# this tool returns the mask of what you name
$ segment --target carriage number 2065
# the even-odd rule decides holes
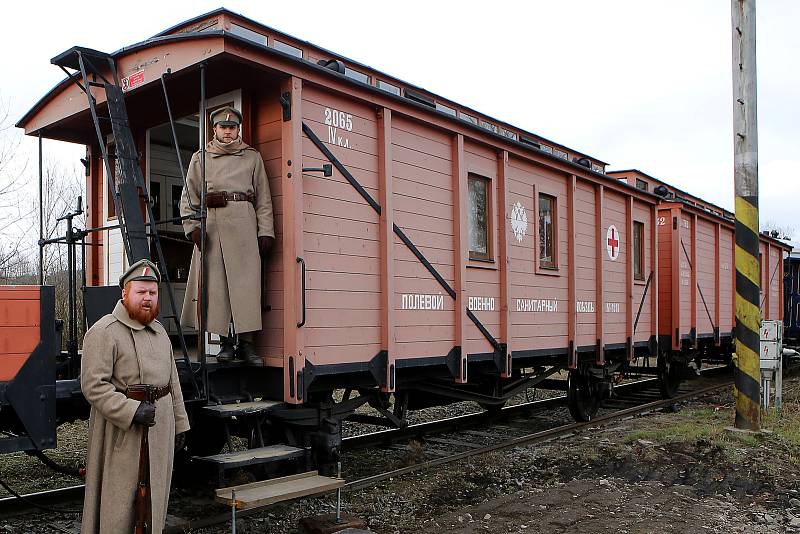
[[[341,128],[347,131],[352,131],[353,127],[352,114],[347,114],[347,113],[326,107],[324,111],[325,117],[325,124],[337,128]]]

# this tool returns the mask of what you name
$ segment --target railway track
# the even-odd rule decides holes
[[[386,430],[349,437],[343,440],[343,466],[358,465],[357,455],[362,451],[380,448],[388,453],[377,473],[371,463],[371,472],[345,472],[344,477],[352,480],[345,485],[345,492],[369,487],[392,478],[481,455],[505,449],[545,442],[582,431],[587,428],[646,413],[710,394],[730,387],[733,381],[723,368],[706,369],[700,381],[685,381],[678,396],[661,400],[656,379],[639,380],[616,387],[614,398],[604,402],[600,412],[592,421],[583,423],[567,422],[566,397],[562,395],[506,407],[496,413],[483,412],[412,425],[406,428]],[[83,493],[83,485],[23,495],[24,501],[14,497],[0,499],[0,518],[10,514],[16,515],[39,506],[74,511],[79,509]],[[191,520],[176,519],[175,526],[167,526],[164,533],[180,533],[230,522],[230,512],[225,512]],[[416,441],[424,453],[417,463],[396,468],[403,455],[407,455],[410,441]],[[236,516],[243,517],[265,511],[261,509],[239,511]],[[564,406],[557,415],[552,408]],[[209,498],[208,505],[218,509]],[[705,385],[697,387],[701,380]]]
[[[657,382],[649,379],[631,383],[619,388],[612,408],[608,402],[601,414],[588,423],[563,423],[568,416],[565,395],[504,408],[499,415],[484,412],[413,425],[403,429],[389,430],[348,438],[342,442],[346,452],[342,464],[347,465],[352,453],[381,445],[402,455],[407,451],[406,444],[413,440],[422,440],[425,451],[433,457],[412,465],[382,470],[378,473],[358,476],[345,485],[344,491],[353,491],[370,487],[393,478],[505,449],[545,442],[579,432],[591,427],[650,412],[732,387],[732,377],[719,375],[725,370],[711,368],[705,374],[713,384],[692,388],[693,382],[685,383],[680,394],[671,399],[653,398],[659,396]],[[165,529],[165,534],[175,534],[230,522],[230,511],[188,522],[178,526]],[[524,416],[536,413],[549,413],[547,409],[557,405],[565,405],[560,423],[554,418],[541,419],[529,425],[523,424]],[[492,432],[488,429],[474,430],[489,421],[504,423],[493,426],[500,432]],[[243,517],[263,512],[264,508],[237,512],[237,517]],[[523,430],[532,426],[546,427],[530,431]],[[387,461],[396,465],[397,456]],[[345,478],[353,478],[345,472]]]

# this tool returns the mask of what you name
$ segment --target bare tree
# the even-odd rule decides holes
[[[773,220],[767,220],[762,226],[761,230],[768,232],[774,237],[781,239],[790,240],[797,235],[797,233],[794,226],[790,224],[782,225]]]
[[[24,267],[24,237],[21,231],[20,223],[29,215],[24,204],[20,202],[20,195],[23,189],[24,177],[28,159],[21,153],[21,139],[18,133],[14,131],[9,120],[9,107],[7,102],[0,97],[0,279],[8,273],[17,273]]]

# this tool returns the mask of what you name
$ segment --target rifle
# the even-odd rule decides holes
[[[152,510],[150,476],[149,442],[148,438],[149,426],[141,426],[141,439],[138,470],[138,481],[134,501],[134,534],[149,534],[152,530]],[[132,399],[150,403],[154,402],[155,388],[148,384],[139,384],[130,386],[126,390],[126,396]]]
[[[268,289],[267,284],[268,274],[268,258],[262,256],[261,261],[261,308],[262,312],[264,311],[268,311],[272,308],[268,303]]]

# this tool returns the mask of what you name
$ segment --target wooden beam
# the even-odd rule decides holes
[[[394,302],[395,296],[394,273],[394,247],[395,237],[393,229],[392,148],[392,113],[390,109],[383,108],[378,111],[378,136],[379,180],[381,213],[379,222],[381,261],[381,345],[383,350],[387,351],[386,382],[382,389],[386,392],[394,391],[395,385],[395,368],[396,346],[394,329],[395,325],[395,317]]]
[[[683,252],[681,248],[681,233],[682,221],[681,210],[673,207],[671,211],[672,241],[671,245],[672,251],[672,329],[670,334],[673,339],[672,350],[680,350],[681,304],[681,295],[682,291],[681,276],[681,260],[683,257]]]
[[[501,378],[510,376],[512,368],[511,317],[512,304],[509,289],[509,278],[508,241],[510,237],[508,223],[510,217],[508,176],[509,172],[509,155],[507,151],[500,151],[498,161],[497,199],[498,215],[498,258],[500,293],[499,319],[500,327],[500,343],[505,343],[507,349],[505,366],[501,373]]]
[[[576,208],[575,197],[577,185],[577,180],[574,174],[568,179],[567,194],[568,236],[569,244],[567,253],[568,258],[568,334],[570,354],[568,356],[568,362],[571,369],[577,368],[577,345],[578,341],[577,332],[577,298],[576,275],[577,271],[576,254]],[[534,246],[539,246],[537,241]]]
[[[597,247],[596,256],[595,297],[596,339],[597,346],[596,363],[603,366],[605,362],[604,353],[604,294],[603,292],[604,280],[603,272],[604,256],[606,253],[606,232],[604,222],[604,185],[597,184],[595,191],[595,209],[596,243]]]
[[[628,197],[625,205],[626,211],[626,283],[626,296],[625,303],[626,325],[626,340],[628,347],[628,353],[627,355],[629,360],[633,358],[633,339],[634,305],[633,301],[634,295],[634,274],[633,223],[633,196]]]
[[[651,206],[652,211],[651,224],[651,267],[653,274],[651,282],[651,287],[649,291],[649,296],[651,304],[651,335],[655,336],[656,342],[658,342],[659,330],[658,297],[659,293],[658,281],[659,277],[658,252],[658,220],[659,216],[658,205]]]
[[[298,397],[298,392],[302,395],[302,384],[297,382],[301,379],[305,361],[303,330],[297,326],[302,314],[301,304],[301,270],[296,258],[303,256],[303,214],[302,157],[302,80],[296,77],[292,77],[284,82],[281,89],[283,93],[290,93],[291,107],[291,119],[282,123],[281,178],[283,225],[283,238],[282,257],[285,289],[283,295],[284,319],[283,331],[284,339],[284,402],[295,404],[303,403],[303,399]]]
[[[697,258],[697,250],[698,246],[697,239],[697,223],[698,219],[696,214],[692,214],[690,220],[691,227],[690,232],[690,244],[691,248],[690,255],[690,268],[691,278],[690,282],[691,290],[691,324],[695,335],[692,342],[694,348],[697,348],[698,321],[697,316],[699,285],[698,287],[697,273],[698,269]]]
[[[721,240],[721,226],[719,222],[715,226],[715,247],[716,249],[714,265],[715,275],[714,279],[715,289],[714,322],[714,326],[719,330],[721,314],[721,305],[720,301],[721,289],[721,257],[722,253]],[[720,346],[720,339],[719,335],[715,335],[715,345]]]
[[[460,347],[461,357],[459,372],[455,382],[462,383],[467,382],[467,338],[466,331],[468,318],[466,314],[467,292],[467,281],[466,268],[469,252],[467,219],[468,191],[468,179],[465,161],[464,148],[464,135],[458,134],[454,137],[453,150],[453,212],[455,289],[456,293],[454,315],[455,313],[455,346]]]

